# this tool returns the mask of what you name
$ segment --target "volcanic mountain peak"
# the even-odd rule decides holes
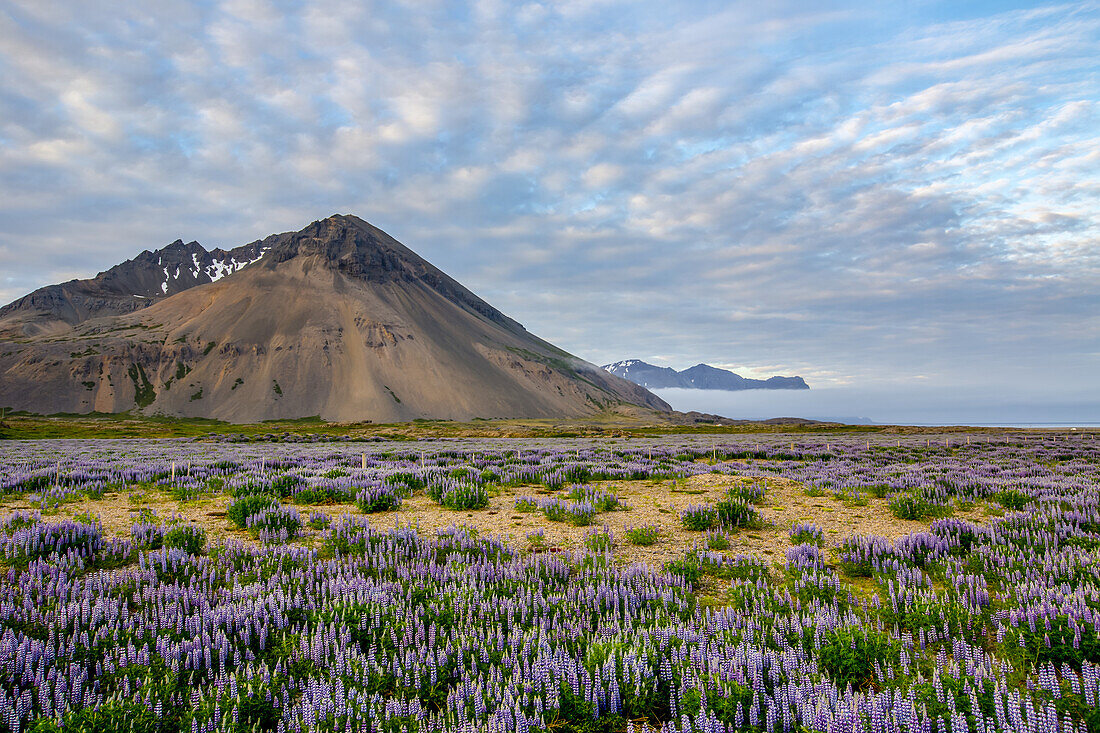
[[[46,287],[0,310],[0,405],[37,412],[125,411],[249,421],[318,415],[329,420],[390,422],[418,418],[529,417],[556,418],[624,408],[669,411],[668,405],[638,385],[608,374],[536,337],[381,230],[356,217],[343,215],[315,221],[300,231],[274,235],[226,253],[179,240],[155,252],[146,252],[94,278]]]
[[[430,264],[380,230],[360,218],[349,215],[335,215],[313,222],[301,231],[277,236],[273,244],[268,266],[272,267],[287,260],[299,257],[307,258],[361,280],[378,283],[399,279],[419,278],[428,270],[436,270]]]
[[[419,283],[430,288],[457,305],[509,329],[524,332],[523,327],[475,295],[469,290],[380,229],[353,215],[337,214],[311,223],[301,231],[271,237],[271,251],[265,256],[265,267],[272,268],[291,259],[302,258],[339,272],[350,278],[372,284],[397,283]]]

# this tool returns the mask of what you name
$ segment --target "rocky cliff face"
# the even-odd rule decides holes
[[[0,405],[37,412],[138,411],[147,414],[210,417],[239,422],[318,415],[328,420],[385,422],[424,418],[561,417],[628,408],[667,411],[669,406],[640,386],[614,376],[538,338],[388,235],[355,216],[332,216],[296,232],[274,235],[251,245],[242,254],[254,258],[237,268],[228,252],[231,271],[214,276],[198,265],[204,261],[197,245],[171,244],[175,261],[198,260],[191,271],[166,267],[170,281],[146,278],[149,272],[165,273],[165,254],[147,253],[91,280],[118,309],[125,298],[160,289],[162,295],[136,299],[153,301],[129,312],[63,315],[47,309],[40,322],[54,325],[37,332],[27,328],[29,306],[13,304],[0,320]]]
[[[753,389],[810,389],[805,381],[799,376],[789,377],[776,376],[763,380],[745,378],[732,372],[704,364],[699,364],[682,371],[651,365],[643,361],[631,359],[602,366],[606,371],[650,389],[673,388],[702,389],[735,391]]]

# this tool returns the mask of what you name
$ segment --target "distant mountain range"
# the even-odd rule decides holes
[[[631,381],[648,389],[679,388],[735,391],[757,389],[783,389],[806,390],[810,387],[800,376],[787,377],[774,376],[764,380],[745,378],[733,372],[704,364],[700,364],[681,371],[649,364],[636,358],[602,366],[604,370],[614,375]]]

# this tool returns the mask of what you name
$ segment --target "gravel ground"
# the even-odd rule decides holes
[[[413,524],[428,533],[457,524],[475,528],[481,536],[495,534],[505,536],[515,548],[528,549],[527,533],[541,529],[549,552],[582,548],[585,532],[607,525],[616,539],[615,555],[620,561],[660,564],[702,544],[702,533],[683,529],[679,514],[690,504],[719,501],[729,487],[751,479],[719,474],[704,474],[674,481],[597,482],[596,487],[615,493],[630,509],[597,514],[591,528],[549,521],[540,512],[519,512],[514,509],[516,497],[556,494],[540,486],[502,487],[491,495],[488,508],[474,511],[455,511],[442,508],[420,492],[405,500],[400,511],[370,514],[370,522],[381,530],[399,524]],[[727,555],[748,554],[766,562],[782,562],[790,542],[787,535],[792,524],[810,520],[822,529],[827,545],[837,544],[851,534],[877,534],[891,539],[928,528],[930,521],[899,520],[889,513],[886,499],[869,498],[867,506],[857,506],[830,496],[808,497],[802,485],[788,479],[768,478],[765,498],[757,507],[767,522],[763,529],[732,531]],[[231,537],[253,543],[249,533],[232,525],[224,515],[229,498],[221,496],[182,503],[159,491],[144,492],[107,494],[101,499],[63,505],[61,515],[98,514],[107,534],[128,535],[137,512],[143,508],[153,509],[162,520],[174,514],[202,525],[212,541]],[[656,525],[661,529],[658,541],[650,546],[634,546],[626,540],[625,531],[632,526]],[[353,504],[312,507],[298,506],[304,520],[311,510],[322,510],[334,519],[344,512],[361,514]],[[25,502],[18,500],[0,503],[3,513],[29,507]],[[984,506],[956,515],[979,521],[985,519]],[[309,543],[315,532],[306,529],[302,541]]]

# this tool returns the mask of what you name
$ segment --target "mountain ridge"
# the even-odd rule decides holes
[[[261,259],[268,248],[262,239],[230,250],[218,248],[208,250],[196,241],[186,243],[179,239],[157,250],[147,250],[90,278],[72,280],[39,288],[0,308],[0,320],[9,323],[0,334],[32,336],[47,332],[59,333],[86,320],[137,311],[192,287],[216,281]]]
[[[737,391],[753,389],[788,389],[809,390],[809,386],[801,377],[774,376],[764,380],[745,378],[733,372],[701,363],[681,371],[666,367],[655,366],[638,359],[628,359],[601,366],[605,371],[650,389],[673,388]]]

